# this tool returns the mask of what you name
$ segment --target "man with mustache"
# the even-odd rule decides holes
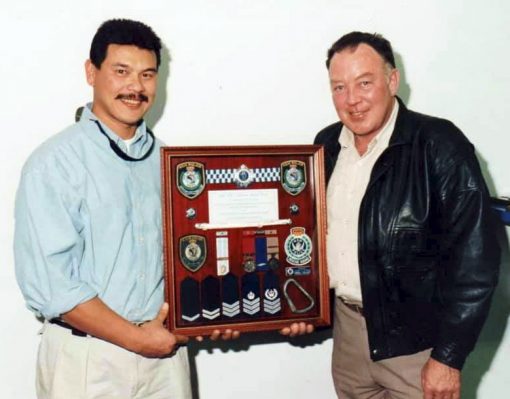
[[[78,122],[47,141],[30,156],[23,169],[16,200],[15,260],[17,278],[29,308],[45,320],[38,357],[36,386],[38,398],[191,398],[187,350],[180,345],[186,343],[187,337],[172,335],[163,325],[169,306],[163,302],[163,278],[160,191],[160,143],[146,125],[142,118],[154,103],[162,43],[151,28],[140,22],[122,19],[108,20],[100,26],[92,41],[89,58],[85,64],[87,82],[93,89],[93,102],[85,107]],[[230,338],[238,333],[216,331],[211,338]]]
[[[451,122],[408,110],[397,96],[399,77],[390,43],[380,35],[353,31],[336,41],[328,52],[327,64],[333,101],[340,121],[323,129],[314,142],[325,146],[325,164],[328,183],[327,193],[328,219],[327,251],[330,282],[336,293],[332,371],[337,395],[342,398],[395,398],[458,399],[460,395],[460,371],[466,358],[473,348],[487,315],[498,274],[499,250],[494,232],[495,222],[490,206],[488,192],[471,144]]]

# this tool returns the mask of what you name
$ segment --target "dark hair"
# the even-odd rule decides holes
[[[376,33],[373,34],[364,32],[354,31],[343,36],[334,43],[328,51],[327,56],[326,65],[328,69],[332,58],[335,54],[348,48],[355,49],[362,43],[366,44],[373,48],[383,59],[387,63],[389,63],[394,69],[396,66],[391,43],[381,35]]]
[[[111,19],[101,24],[93,38],[90,50],[90,59],[92,63],[96,68],[100,69],[101,65],[106,57],[108,46],[111,44],[130,45],[134,45],[142,49],[153,51],[156,55],[158,69],[161,61],[161,40],[150,27],[141,22],[127,19]]]

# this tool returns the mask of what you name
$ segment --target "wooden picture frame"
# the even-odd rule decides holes
[[[167,324],[170,331],[187,336],[208,335],[214,330],[265,331],[281,329],[295,322],[304,322],[319,326],[330,325],[329,288],[325,249],[326,219],[324,157],[322,145],[281,145],[275,146],[193,147],[161,147],[161,161],[165,294],[170,309]]]

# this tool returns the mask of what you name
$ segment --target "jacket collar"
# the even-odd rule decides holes
[[[395,123],[395,127],[389,142],[389,146],[404,144],[408,144],[412,142],[412,138],[415,133],[415,129],[413,129],[413,124],[409,117],[410,112],[404,104],[402,100],[397,96],[396,98],[399,104],[399,109]]]

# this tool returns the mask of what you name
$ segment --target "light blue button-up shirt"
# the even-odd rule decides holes
[[[160,182],[160,152],[161,142],[157,141],[154,150],[147,159],[137,162],[125,161],[116,155],[94,121],[98,118],[91,112],[89,104],[84,110],[80,121],[51,138],[33,153],[24,166],[16,199],[14,248],[17,279],[29,308],[46,319],[52,319],[97,296],[118,314],[133,322],[144,321],[155,317],[163,301],[163,283]],[[136,131],[135,139],[130,147],[129,156],[139,158],[146,153],[152,142],[143,122]],[[124,142],[103,124],[104,131],[125,151]]]

